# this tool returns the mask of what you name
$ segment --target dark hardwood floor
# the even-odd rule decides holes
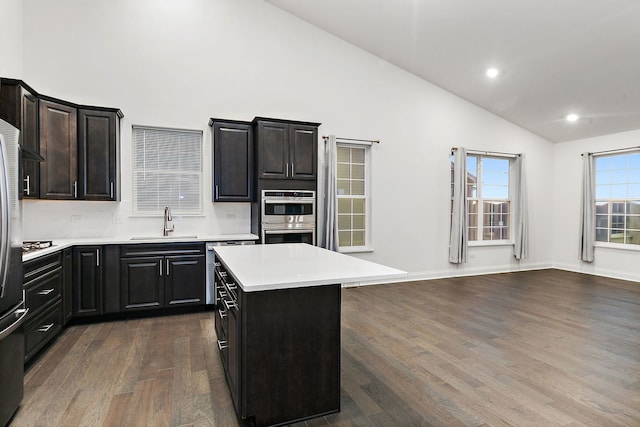
[[[295,426],[423,426],[640,426],[640,284],[555,270],[537,271],[447,279],[345,289],[343,293],[342,323],[342,411]],[[25,377],[25,399],[11,426],[238,426],[217,351],[212,312],[74,326],[67,329],[49,350],[30,367]]]

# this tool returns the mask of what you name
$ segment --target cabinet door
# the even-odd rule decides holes
[[[245,124],[218,122],[214,122],[213,128],[214,148],[214,173],[213,200],[217,202],[228,201],[232,202],[241,201],[253,201],[253,153],[254,149],[253,128],[249,123]]]
[[[44,100],[40,100],[40,153],[46,160],[40,164],[40,197],[48,199],[77,199],[78,172],[77,163],[77,113],[76,108],[65,105]]]
[[[165,284],[166,306],[187,305],[197,305],[205,303],[205,258],[202,254],[195,256],[174,256],[166,257],[165,262]]]
[[[78,114],[78,164],[80,180],[78,190],[79,198],[89,200],[116,200],[116,154],[118,123],[118,119],[115,112],[85,109],[79,109]]]
[[[20,129],[22,134],[22,145],[35,153],[39,153],[40,149],[39,145],[38,124],[38,98],[22,88],[21,109],[21,113],[22,121]],[[23,198],[39,198],[39,163],[31,161],[24,161],[23,166],[22,178],[23,180]]]
[[[73,280],[72,273],[73,267],[72,250],[68,248],[63,251],[63,264],[62,268],[63,274],[63,290],[62,294],[63,318],[63,323],[66,324],[73,317]]]
[[[298,125],[292,124],[290,127],[290,158],[291,168],[289,176],[295,179],[307,179],[311,180],[316,179],[317,173],[317,126]]]
[[[258,170],[259,178],[278,179],[284,179],[289,177],[289,125],[275,122],[258,122]]]
[[[143,257],[139,258],[122,258],[120,262],[120,277],[121,291],[122,311],[134,311],[158,308],[164,306],[164,285],[165,265],[163,257]]]
[[[102,295],[103,289],[102,266],[102,246],[84,246],[74,248],[74,264],[73,287],[74,296],[73,307],[75,316],[89,316],[102,314]]]

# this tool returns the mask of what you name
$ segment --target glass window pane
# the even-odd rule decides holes
[[[338,179],[337,182],[337,194],[340,195],[349,195],[351,194],[350,189],[350,181],[348,180],[344,180]]]
[[[475,227],[468,229],[468,237],[469,241],[477,241],[477,228]]]
[[[350,152],[349,148],[343,147],[337,147],[337,162],[342,163],[349,163],[350,161]]]
[[[352,207],[351,200],[353,199],[345,198],[339,198],[338,201],[338,212],[342,214],[346,214],[351,213],[352,210],[351,205]]]
[[[622,214],[624,213],[625,205],[625,203],[616,202],[611,204],[612,206],[611,212],[615,214],[617,213]]]
[[[608,214],[609,210],[609,203],[607,202],[597,202],[596,205],[596,213],[599,214]]]
[[[356,213],[360,213],[364,214],[365,212],[365,199],[361,198],[355,198],[357,199],[353,199],[353,212]]]
[[[352,193],[350,194],[357,195],[364,195],[365,193],[365,183],[364,181],[352,180],[351,183],[352,189]]]
[[[608,240],[608,230],[606,229],[598,229],[600,228],[596,229],[596,241],[605,242],[609,241]]]
[[[611,186],[611,198],[617,199],[624,198],[627,196],[627,185],[625,184],[615,184]]]
[[[628,184],[628,193],[627,197],[632,198],[640,198],[640,184],[636,184],[634,183],[632,184]]]
[[[352,234],[352,242],[353,246],[365,246],[365,232],[363,231],[353,231]]]
[[[338,215],[338,230],[349,230],[352,228],[351,225],[351,216],[349,215]]]
[[[631,215],[626,217],[626,229],[629,230],[640,230],[640,216],[636,215]]]
[[[626,238],[625,243],[629,244],[633,244],[637,245],[640,244],[640,231],[628,231],[626,234]]]
[[[365,162],[365,149],[359,148],[351,148],[351,153],[352,159],[351,157],[351,162],[354,163],[364,164]]]
[[[346,164],[338,163],[337,168],[337,178],[343,178],[347,179],[350,178],[350,169],[349,164]]]
[[[353,229],[362,230],[366,229],[365,228],[365,216],[363,215],[353,215],[352,220],[353,225]]]
[[[596,191],[595,198],[598,199],[607,199],[611,198],[611,185],[597,185],[596,187]]]
[[[340,231],[339,230],[338,235],[339,246],[343,247],[352,246],[351,236],[351,232],[349,231]]]
[[[607,215],[596,215],[596,227],[601,228],[608,228],[609,224],[609,216]]]
[[[365,177],[365,169],[364,165],[357,165],[353,164],[351,168],[351,178],[356,179],[364,179]]]

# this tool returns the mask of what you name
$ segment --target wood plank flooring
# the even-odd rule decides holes
[[[342,319],[342,412],[300,423],[296,426],[640,426],[640,284],[555,270],[544,270],[343,289]],[[212,311],[192,314],[72,326],[28,370],[25,380],[25,398],[12,426],[238,426],[217,351]]]

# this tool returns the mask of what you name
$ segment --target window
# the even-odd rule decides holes
[[[202,131],[197,131],[134,126],[133,131],[133,215],[162,215],[165,206],[170,207],[174,214],[191,215],[202,214]]]
[[[595,199],[596,225],[596,241],[618,244],[635,245],[640,245],[640,152],[594,157],[596,186]]]
[[[511,240],[511,207],[510,184],[510,158],[489,156],[473,154],[467,154],[467,200],[468,222],[468,238],[469,242],[506,241]],[[453,199],[453,156],[451,166],[451,195]]]
[[[351,251],[366,249],[370,248],[370,235],[369,182],[369,158],[370,146],[337,143],[337,168],[336,172],[337,182],[338,226],[338,245],[340,250]]]

